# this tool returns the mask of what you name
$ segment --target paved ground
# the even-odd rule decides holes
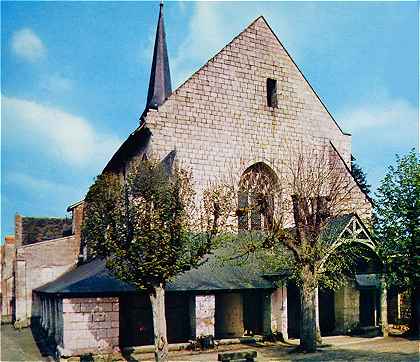
[[[245,349],[252,349],[257,351],[259,361],[293,361],[297,360],[314,361],[414,361],[418,362],[420,360],[419,349],[419,341],[414,341],[396,337],[389,337],[363,338],[343,336],[337,336],[333,337],[324,337],[323,342],[325,346],[321,348],[319,352],[309,354],[295,353],[292,352],[299,341],[292,341],[288,344],[280,344],[262,347],[249,346]],[[217,353],[186,355],[178,355],[170,358],[175,361],[217,361]]]
[[[45,341],[45,334],[37,328],[27,328],[20,330],[15,330],[11,324],[1,325],[1,348],[0,361],[8,361],[12,362],[19,361],[55,361],[51,356],[52,352]]]
[[[419,346],[419,340],[409,340],[398,337],[384,337],[368,338],[341,336],[323,337],[324,345],[319,352],[308,354],[296,353],[292,352],[299,341],[291,340],[289,344],[282,343],[267,345],[260,344],[252,346],[240,345],[229,346],[228,350],[239,350],[252,349],[258,351],[258,361],[293,361],[297,360],[316,361],[420,361]],[[11,325],[1,325],[1,350],[0,361],[53,361],[52,354],[45,341],[45,336],[40,330],[27,328],[20,331],[15,330]],[[224,351],[221,347],[219,350],[205,353],[192,352],[174,352],[170,354],[170,361],[216,361],[218,352]],[[134,361],[153,361],[153,354],[139,354],[130,356],[125,360]],[[123,361],[123,359],[116,359],[107,359],[107,361],[117,360]]]

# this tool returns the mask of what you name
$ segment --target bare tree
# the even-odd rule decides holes
[[[317,341],[315,301],[318,285],[326,285],[333,289],[344,283],[349,271],[354,267],[355,258],[359,256],[355,247],[351,244],[351,240],[337,240],[333,220],[343,215],[353,212],[352,193],[355,183],[335,149],[329,145],[308,150],[302,147],[288,150],[289,158],[281,160],[278,177],[264,164],[254,166],[245,172],[237,191],[238,199],[236,214],[239,219],[240,238],[233,243],[231,259],[238,260],[253,257],[259,262],[261,267],[274,271],[288,269],[301,291],[301,326],[300,349],[309,352],[316,351]]]

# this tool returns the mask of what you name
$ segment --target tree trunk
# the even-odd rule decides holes
[[[307,352],[315,352],[317,347],[316,334],[316,305],[315,301],[316,293],[316,289],[313,284],[313,277],[311,272],[304,266],[304,274],[302,286],[301,299],[301,314],[302,316],[301,321],[300,344],[300,350]]]
[[[159,285],[154,287],[154,291],[150,295],[150,299],[152,307],[153,319],[154,334],[155,354],[155,361],[168,361],[168,352],[167,331],[166,327],[165,306],[165,292],[162,283]]]
[[[411,290],[411,312],[409,326],[410,330],[409,331],[410,335],[414,336],[415,337],[420,337],[420,287],[418,286],[414,286]]]

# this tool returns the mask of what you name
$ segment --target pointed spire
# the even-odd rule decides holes
[[[153,60],[151,70],[148,93],[146,109],[159,107],[172,92],[171,83],[169,63],[167,50],[165,30],[164,31],[163,8],[163,1],[161,1],[158,22],[154,47]]]

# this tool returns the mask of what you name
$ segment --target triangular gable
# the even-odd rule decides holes
[[[285,47],[283,45],[264,17],[260,16],[252,22],[242,31],[236,36],[218,52],[188,78],[179,86],[172,93],[167,100],[169,100],[181,92],[186,85],[195,78],[199,76],[201,72],[207,68],[211,64],[215,61],[236,42],[240,40],[243,35],[249,32],[252,32],[253,28],[259,25],[263,25],[272,34],[273,38],[272,38],[284,51],[288,58],[296,69],[302,78],[303,82],[307,85],[323,109],[329,116],[329,117],[342,135],[351,136],[351,134],[344,132],[339,125],[320,98],[316,92]],[[271,43],[267,38],[267,44]]]
[[[357,242],[367,246],[374,251],[376,250],[376,246],[372,239],[369,231],[366,227],[362,221],[357,215],[358,214],[353,214],[346,224],[343,228],[336,241],[337,244],[344,243],[350,240],[353,242]]]

